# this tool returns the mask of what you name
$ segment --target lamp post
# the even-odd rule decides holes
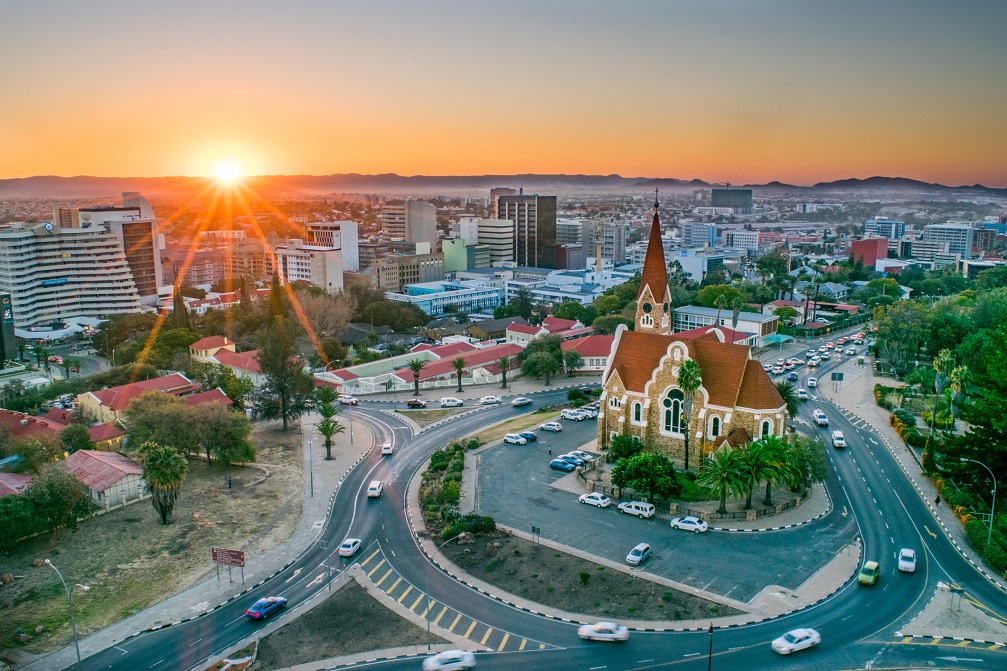
[[[426,580],[425,592],[427,596],[428,600],[426,612],[427,636],[427,642],[428,652],[431,649],[430,612],[432,610],[434,603],[430,596],[429,589],[429,574],[430,568],[428,564],[425,574]],[[438,553],[445,545],[453,541],[467,536],[467,532],[462,532],[459,534],[446,540],[437,546],[434,554]]]
[[[709,637],[709,641],[708,664],[708,671],[711,671],[712,663],[713,641],[713,625],[712,621],[708,629]]]
[[[310,497],[314,498],[313,497],[313,454],[312,447],[313,439],[309,437],[309,479]]]
[[[56,571],[60,579],[63,584],[68,596],[71,623],[72,627],[75,647],[78,663],[81,659],[73,610],[71,589],[66,582],[59,570],[53,565],[49,559],[45,559],[44,563]],[[79,586],[82,590],[87,591],[91,588],[76,582],[74,586]]]
[[[996,485],[997,485],[995,477],[992,471],[988,466],[981,462],[973,459],[964,458],[960,458],[961,463],[970,462],[978,464],[984,467],[990,474],[993,484],[991,509],[987,545],[988,546],[991,540],[992,526],[995,513]]]

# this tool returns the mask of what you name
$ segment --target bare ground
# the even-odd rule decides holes
[[[629,619],[673,621],[737,615],[739,611],[659,584],[637,576],[599,566],[591,562],[515,537],[502,536],[497,538],[482,538],[475,544],[447,544],[441,551],[460,567],[477,578],[518,596],[564,611],[592,616]],[[490,551],[487,547],[487,543],[500,543],[500,548]],[[582,581],[581,573],[586,574],[587,584]]]
[[[490,428],[474,436],[482,445],[502,438],[508,433],[520,432],[529,429],[536,430],[539,425],[559,418],[559,411],[540,411],[516,418]]]
[[[210,547],[220,546],[243,550],[252,557],[287,540],[299,525],[303,504],[303,474],[300,433],[296,424],[283,433],[279,423],[254,424],[251,438],[257,449],[258,467],[208,465],[201,459],[190,459],[189,472],[175,508],[175,524],[160,526],[149,499],[81,522],[75,533],[65,532],[28,539],[11,552],[0,554],[0,573],[13,573],[17,579],[0,590],[0,660],[19,663],[27,657],[53,650],[72,642],[65,591],[51,568],[31,566],[35,559],[51,558],[69,583],[81,583],[92,588],[86,592],[75,590],[74,607],[78,634],[83,637],[196,584],[211,572]],[[25,644],[15,640],[18,626],[34,638]],[[227,477],[232,477],[232,489],[227,488]]]
[[[259,644],[257,660],[251,668],[257,671],[268,671],[343,655],[395,647],[426,644],[427,638],[426,631],[384,607],[355,582],[350,582],[323,603],[262,639]],[[434,634],[432,640],[434,644],[446,642]]]
[[[452,408],[421,410],[397,410],[396,412],[408,417],[422,427],[424,427],[432,423],[449,416],[454,415],[472,408]]]

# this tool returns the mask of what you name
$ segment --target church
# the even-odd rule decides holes
[[[636,437],[649,449],[661,452],[681,466],[685,460],[685,436],[689,434],[689,468],[697,467],[703,456],[726,442],[735,447],[767,435],[783,437],[788,417],[785,402],[759,361],[753,358],[749,345],[734,344],[735,333],[725,328],[696,329],[676,334],[672,332],[671,298],[656,202],[638,295],[634,331],[621,324],[617,329],[603,377],[598,441],[600,447],[607,448],[613,436],[624,435]],[[700,369],[702,382],[694,394],[691,416],[687,416],[686,396],[678,384],[680,367],[686,360],[694,360]]]

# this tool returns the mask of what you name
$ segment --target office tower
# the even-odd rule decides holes
[[[342,266],[344,271],[355,272],[360,270],[358,223],[353,221],[331,221],[329,222],[312,222],[307,224],[308,244],[323,247],[340,249]]]
[[[905,223],[901,221],[897,221],[884,219],[873,219],[865,221],[864,232],[865,237],[878,236],[893,240],[902,238],[905,234]]]
[[[940,243],[945,242],[949,243],[948,253],[958,254],[964,259],[969,258],[972,254],[974,239],[974,227],[969,223],[949,222],[944,224],[931,224],[924,226],[922,238],[924,242]]]
[[[713,224],[694,222],[689,222],[684,224],[683,229],[683,243],[689,247],[715,246],[716,242],[716,226]]]
[[[336,294],[343,289],[343,268],[341,250],[331,247],[307,245],[301,239],[288,239],[284,245],[277,246],[275,251],[281,284],[292,284],[298,282],[304,282],[323,289],[330,294]]]
[[[518,195],[518,190],[511,188],[498,187],[490,190],[490,199],[494,214],[494,218],[499,218],[498,198],[502,196]]]
[[[432,249],[436,249],[437,241],[436,218],[436,207],[431,203],[424,201],[407,200],[401,205],[384,205],[381,212],[382,224],[382,235],[387,240],[398,240],[410,242],[429,242]]]
[[[508,219],[489,219],[474,217],[461,217],[459,221],[459,236],[467,246],[474,245],[485,246],[488,250],[490,266],[497,266],[515,261],[515,227],[514,222]]]
[[[759,244],[759,235],[757,231],[749,231],[742,229],[730,229],[725,232],[725,246],[733,248],[743,248],[752,251],[758,250]]]
[[[601,236],[602,250],[602,259],[611,260],[616,267],[626,262],[626,239],[627,229],[626,225],[615,222],[611,222],[598,225],[596,236]],[[590,248],[585,247],[586,253],[595,254],[593,241]]]
[[[557,200],[555,196],[526,195],[518,194],[497,197],[498,210],[496,219],[508,219],[514,222],[516,235],[515,258],[517,265],[558,269],[556,230]]]
[[[225,278],[225,259],[226,249],[197,249],[187,246],[167,246],[161,253],[161,263],[163,275],[163,284],[174,286],[175,284],[193,286],[213,284]]]
[[[712,207],[727,207],[732,208],[735,214],[751,214],[753,209],[752,189],[731,189],[729,184],[727,188],[712,188]]]

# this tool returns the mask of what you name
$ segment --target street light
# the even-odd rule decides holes
[[[426,612],[427,634],[427,643],[428,651],[431,650],[430,612],[433,608],[434,602],[431,598],[429,591],[429,574],[430,568],[428,564],[425,574],[426,581],[425,592],[428,598],[428,602]],[[446,540],[438,546],[433,554],[437,554],[445,545],[455,540],[458,540],[467,536],[467,532],[463,532]],[[434,558],[431,555],[431,560]]]
[[[45,559],[44,563],[56,571],[63,584],[68,596],[70,615],[77,658],[78,663],[81,659],[75,623],[72,602],[72,595],[70,586],[68,586],[62,575],[49,559]],[[80,587],[84,591],[88,591],[90,587],[75,582],[74,586]]]
[[[995,477],[992,471],[988,466],[981,462],[973,459],[964,458],[960,458],[961,463],[970,462],[978,464],[984,467],[990,474],[993,483],[991,511],[989,523],[989,527],[987,545],[988,546],[991,540],[992,526],[995,513],[996,485],[997,485]]]
[[[312,438],[309,438],[309,475],[310,497],[314,498],[313,497],[313,463]]]

